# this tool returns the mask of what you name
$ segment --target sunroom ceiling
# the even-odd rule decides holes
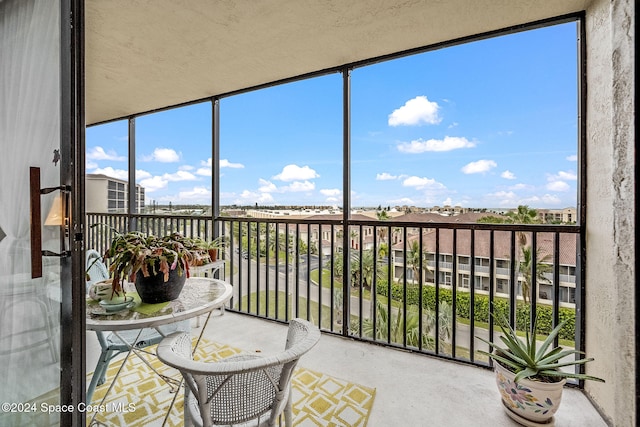
[[[409,49],[584,10],[589,0],[152,0],[85,0],[85,29],[86,123],[92,124],[208,97]]]

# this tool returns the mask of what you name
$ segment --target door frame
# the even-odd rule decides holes
[[[61,156],[60,183],[71,188],[69,219],[69,249],[72,256],[61,258],[60,355],[60,404],[75,409],[70,412],[60,411],[60,425],[86,426],[86,415],[82,408],[86,398],[85,285],[84,247],[85,221],[85,102],[84,77],[84,0],[60,0],[60,79],[61,139],[60,144]]]

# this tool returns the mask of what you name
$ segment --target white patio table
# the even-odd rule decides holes
[[[232,298],[232,286],[224,281],[212,278],[192,277],[186,280],[184,287],[178,299],[164,304],[155,304],[151,305],[137,302],[134,307],[115,313],[106,313],[100,305],[92,301],[88,301],[86,309],[86,329],[101,332],[110,331],[121,340],[129,349],[100,404],[103,405],[117,378],[132,352],[138,351],[134,345],[130,345],[129,342],[137,343],[139,337],[132,341],[128,341],[117,334],[120,332],[130,330],[139,330],[138,336],[142,333],[143,328],[154,328],[160,335],[164,336],[161,326],[188,320],[203,314],[208,315],[195,344],[194,351],[198,346],[213,310],[224,306]],[[173,379],[163,378],[165,381],[169,382]],[[87,395],[88,404],[92,396]],[[141,357],[144,362],[149,363]],[[172,401],[169,411],[173,405]],[[181,384],[181,380],[177,382]]]

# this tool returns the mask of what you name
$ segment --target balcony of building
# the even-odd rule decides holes
[[[404,425],[432,425],[424,419],[446,420],[460,401],[474,402],[446,425],[467,425],[476,417],[475,410],[482,411],[484,425],[512,425],[508,417],[498,411],[488,414],[486,406],[496,394],[491,363],[477,351],[490,349],[475,337],[497,336],[497,327],[488,314],[488,306],[500,307],[522,329],[535,317],[550,325],[570,317],[574,326],[583,324],[579,302],[563,303],[561,272],[566,270],[567,259],[577,260],[575,243],[581,234],[578,226],[457,223],[454,227],[446,223],[411,223],[389,220],[354,220],[344,226],[340,214],[333,218],[282,219],[243,217],[221,217],[214,221],[210,216],[105,214],[89,213],[87,219],[89,228],[88,247],[104,253],[109,241],[109,230],[92,224],[105,224],[122,231],[132,229],[155,235],[177,232],[211,241],[214,235],[224,236],[227,244],[220,255],[225,264],[216,275],[234,286],[233,298],[227,308],[228,315],[215,317],[205,335],[208,339],[245,349],[264,351],[277,343],[289,318],[300,317],[310,320],[323,331],[323,342],[316,354],[305,359],[304,366],[378,390],[369,425],[387,425],[394,419]],[[565,414],[566,425],[604,425],[602,418],[575,381],[570,383],[565,403],[571,407]],[[478,259],[462,269],[472,280],[483,277],[494,286],[469,287],[467,282],[440,282],[440,270],[458,271],[457,263],[436,265],[426,260],[440,258],[440,249],[456,259]],[[510,280],[541,264],[522,265],[517,233],[526,233],[528,244],[538,248],[535,255],[546,260],[545,276],[528,274],[532,282],[524,289],[521,276],[518,282]],[[387,232],[393,229],[403,238],[416,237],[422,250],[419,255],[402,256],[403,249],[411,252],[403,241],[396,243],[394,253],[385,250]],[[566,348],[583,349],[579,334],[574,327],[563,332],[558,343]],[[450,375],[475,384],[469,389],[456,385],[450,392],[460,394],[456,401],[444,397],[449,389]],[[500,279],[498,264],[510,266],[509,274]],[[360,239],[372,235],[371,246],[360,244]],[[91,367],[96,354],[87,352],[87,366]],[[329,242],[320,253],[320,237]],[[495,265],[495,269],[477,268],[477,264]],[[504,253],[513,253],[513,260],[503,258]],[[427,402],[438,402],[437,407],[425,406]],[[436,233],[422,233],[427,227]],[[397,387],[406,383],[414,384],[410,387]],[[343,251],[344,244],[353,248]]]
[[[483,425],[512,425],[498,406],[489,360],[482,359],[476,335],[493,336],[496,327],[487,316],[489,303],[502,304],[513,324],[524,325],[539,317],[554,325],[563,315],[575,318],[575,328],[567,331],[560,344],[582,350],[595,359],[586,372],[605,378],[607,383],[570,384],[556,425],[632,427],[638,423],[638,305],[635,270],[636,248],[634,6],[632,1],[576,0],[373,2],[365,1],[178,2],[163,0],[150,4],[126,0],[41,2],[18,0],[0,1],[1,25],[12,61],[0,61],[6,89],[3,108],[9,143],[4,156],[3,190],[12,189],[2,201],[0,245],[10,284],[21,283],[29,250],[26,209],[19,201],[25,180],[22,171],[38,155],[46,152],[47,176],[73,189],[64,224],[50,241],[70,250],[50,268],[57,290],[29,289],[55,307],[39,312],[14,307],[4,325],[32,327],[24,318],[53,318],[54,344],[39,353],[9,347],[10,363],[3,363],[4,396],[34,398],[33,388],[62,386],[57,395],[62,402],[80,403],[96,346],[90,333],[84,349],[84,311],[76,303],[85,299],[84,249],[105,249],[109,236],[89,232],[92,222],[105,222],[120,229],[162,234],[171,230],[229,236],[221,276],[235,287],[227,315],[216,317],[207,338],[248,350],[268,351],[289,318],[298,316],[312,320],[324,332],[320,346],[302,365],[378,389],[369,425]],[[577,119],[578,201],[570,218],[576,225],[540,226],[401,223],[398,240],[392,240],[391,223],[348,217],[308,221],[219,215],[219,139],[220,100],[272,86],[332,74],[337,76],[339,146],[343,150],[343,206],[350,209],[350,71],[362,66],[552,24],[574,22],[577,35]],[[85,216],[85,127],[120,120],[128,130],[128,183],[136,182],[135,120],[152,113],[201,102],[211,106],[211,215],[205,218],[147,215],[134,211],[145,204],[129,184],[127,194],[117,194],[113,209],[129,209],[128,213]],[[518,233],[526,235],[528,245],[552,257],[543,263],[551,269],[538,278],[534,254],[526,290],[523,284]],[[50,152],[62,153],[61,168],[50,161]],[[70,425],[77,413],[52,416]],[[417,243],[421,256],[409,258],[411,241]],[[417,313],[417,324],[410,335],[407,319]],[[246,333],[256,331],[259,342]],[[12,39],[15,32],[29,37]],[[396,319],[396,327],[382,318]]]
[[[325,333],[316,347],[301,359],[299,366],[340,380],[375,389],[375,395],[366,426],[377,427],[397,425],[417,427],[437,426],[460,427],[472,426],[483,427],[514,427],[518,425],[510,419],[499,405],[499,397],[493,372],[464,363],[457,363],[412,352],[375,345],[335,334]],[[259,352],[263,354],[272,354],[280,350],[286,335],[287,324],[243,314],[227,309],[224,315],[214,314],[206,328],[204,338],[212,342],[223,344],[248,352]],[[577,388],[571,387],[564,390],[562,407],[555,415],[556,426],[603,427],[607,425],[584,393]],[[91,372],[99,355],[100,349],[94,333],[87,333],[87,369]],[[192,334],[197,334],[205,324],[201,318],[199,324],[192,322]],[[134,400],[137,406],[146,399],[154,400],[152,396]],[[176,417],[180,417],[180,409],[174,408],[172,412]],[[294,418],[294,426],[299,421]]]

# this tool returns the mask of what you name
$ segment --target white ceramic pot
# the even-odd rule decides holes
[[[496,362],[495,364],[496,382],[506,410],[511,411],[520,417],[542,424],[546,423],[551,419],[558,409],[560,404],[564,385],[567,381],[563,379],[559,382],[548,383],[524,379],[516,383],[514,382],[515,374],[511,372]]]

